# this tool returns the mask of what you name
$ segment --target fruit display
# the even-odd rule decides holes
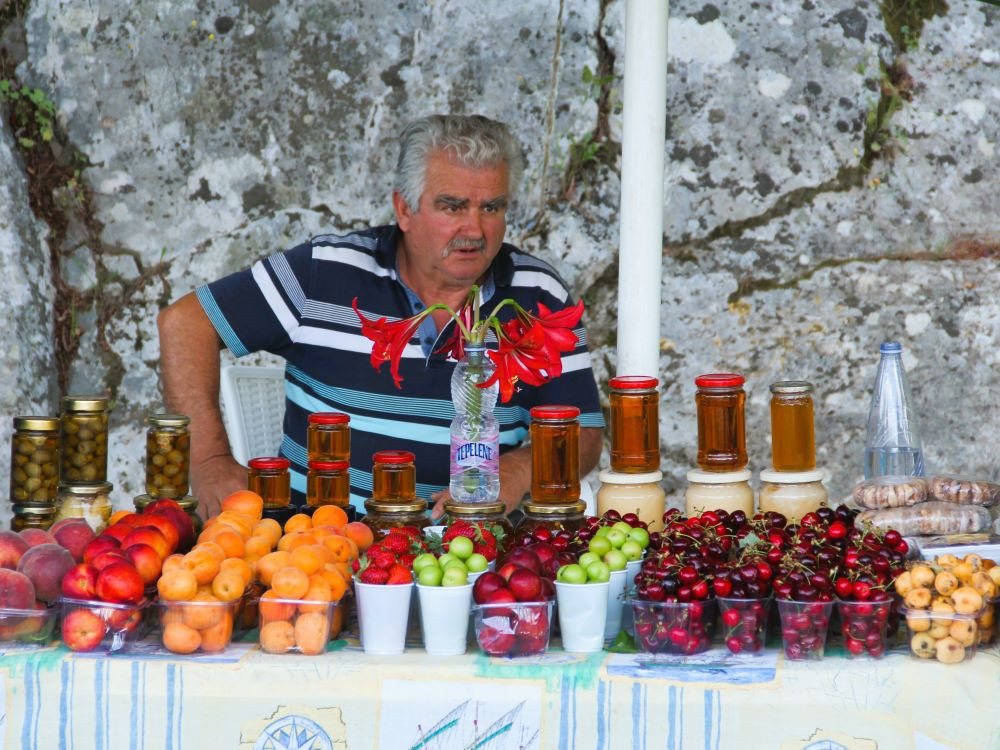
[[[385,536],[371,544],[361,558],[354,563],[358,581],[364,584],[385,585],[413,584],[413,566],[418,555],[422,556],[429,550],[428,545],[417,528],[404,526],[390,528]],[[464,563],[457,556],[451,556],[442,561],[434,560],[443,573],[446,564],[452,563],[465,576],[468,572]]]
[[[478,577],[473,586],[474,611],[477,641],[485,654],[492,656],[523,656],[543,653],[547,647],[550,629],[552,600],[556,590],[551,579],[543,575],[543,564],[536,553],[527,547],[514,547],[501,562],[496,572],[487,571]]]
[[[973,656],[978,645],[992,642],[996,638],[995,603],[1000,583],[1000,566],[975,554],[969,554],[961,559],[949,554],[937,556],[931,563],[923,562],[914,563],[895,580],[894,587],[897,594],[902,597],[911,653],[922,659],[933,659],[948,664],[959,663]]]
[[[886,639],[887,627],[893,604],[889,597],[878,601],[864,600],[841,600],[837,603],[845,649],[850,658],[865,657],[880,658],[885,654],[887,644]]]
[[[60,600],[61,620],[61,638],[64,645],[73,651],[86,652],[97,650],[112,652],[121,650],[130,642],[138,639],[142,634],[143,612],[149,601],[144,598],[135,603],[117,603],[94,600],[79,600],[63,596]]]
[[[631,599],[635,627],[636,643],[640,651],[653,654],[694,654],[707,650],[711,644],[716,616],[716,604],[715,600],[681,602],[675,601],[646,601]]]
[[[752,598],[738,598],[723,596],[716,596],[725,645],[730,652],[736,654],[741,653],[758,654],[763,652],[771,601],[770,597]]]

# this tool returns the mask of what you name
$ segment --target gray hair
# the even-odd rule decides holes
[[[400,137],[400,147],[394,189],[400,193],[412,211],[418,211],[420,197],[424,191],[428,158],[433,151],[444,151],[464,166],[473,168],[492,167],[505,164],[508,170],[509,197],[513,199],[524,167],[520,146],[505,124],[479,115],[430,115],[411,122],[404,129]]]

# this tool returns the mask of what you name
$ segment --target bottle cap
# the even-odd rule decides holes
[[[640,389],[648,389],[657,387],[658,383],[657,379],[654,377],[635,375],[621,376],[614,377],[609,380],[609,387],[623,390]]]
[[[326,425],[339,424],[345,424],[350,422],[350,416],[346,414],[337,412],[317,412],[309,415],[308,420],[308,424],[322,424]]]
[[[147,416],[147,424],[152,426],[169,427],[183,427],[189,425],[191,419],[187,416],[178,414],[158,413],[156,414],[151,414]]]
[[[396,464],[413,463],[415,460],[415,456],[412,452],[400,450],[384,450],[373,453],[373,463],[378,464]]]
[[[105,411],[108,407],[108,398],[103,396],[91,395],[86,395],[82,396],[65,396],[62,400],[62,407],[64,411],[74,412],[79,411]]]
[[[13,420],[13,425],[15,430],[53,431],[59,429],[59,419],[55,417],[41,416],[15,416]]]
[[[770,389],[771,393],[776,394],[801,394],[810,393],[814,390],[812,384],[806,381],[780,381],[771,384]]]
[[[898,342],[883,342],[880,347],[880,352],[883,354],[893,354],[900,353],[902,348]]]
[[[256,457],[248,460],[248,467],[255,469],[289,469],[290,465],[289,459],[281,457]]]
[[[544,405],[532,407],[530,413],[532,419],[573,419],[578,417],[580,413],[580,409],[578,407],[566,405]]]
[[[91,497],[98,495],[110,495],[114,486],[108,482],[102,483],[58,483],[58,492],[61,494],[69,494],[78,496]]]
[[[349,469],[349,461],[310,460],[308,463],[308,470],[325,471],[343,471]]]
[[[745,378],[739,374],[727,373],[716,373],[714,374],[705,374],[695,378],[695,385],[700,388],[731,388],[741,386],[745,383]]]
[[[428,510],[427,502],[423,499],[409,500],[403,502],[397,501],[377,501],[373,499],[369,499],[364,502],[366,510],[370,513],[390,514],[415,513]]]

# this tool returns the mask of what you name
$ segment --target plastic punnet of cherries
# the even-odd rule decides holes
[[[786,656],[791,659],[821,659],[832,608],[839,601],[845,646],[849,654],[879,657],[884,653],[892,603],[889,591],[895,577],[904,570],[908,547],[897,531],[854,526],[855,512],[842,505],[835,509],[821,508],[804,516],[799,524],[788,524],[784,515],[770,512],[749,517],[743,512],[709,511],[687,519],[674,509],[664,514],[665,529],[651,540],[651,549],[636,576],[633,602],[637,643],[644,652],[694,654],[710,646],[716,606],[720,607],[726,647],[734,653],[762,651],[771,597],[777,599]]]

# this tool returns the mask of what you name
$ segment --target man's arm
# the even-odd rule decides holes
[[[190,475],[193,495],[198,499],[207,516],[218,513],[220,500],[232,492],[246,488],[246,470],[233,459],[223,423],[219,403],[220,364],[218,355],[223,343],[194,293],[189,293],[160,312],[157,319],[165,400],[169,409],[191,417],[191,460]]]
[[[531,481],[531,451],[530,444],[524,444],[519,447],[502,454],[500,458],[500,500],[504,502],[507,514],[516,509],[523,498],[530,491]],[[580,431],[580,476],[585,476],[597,465],[602,449],[602,429],[582,427]],[[438,519],[444,512],[444,504],[449,497],[448,490],[443,490],[431,496],[435,503],[432,513],[432,519]]]

